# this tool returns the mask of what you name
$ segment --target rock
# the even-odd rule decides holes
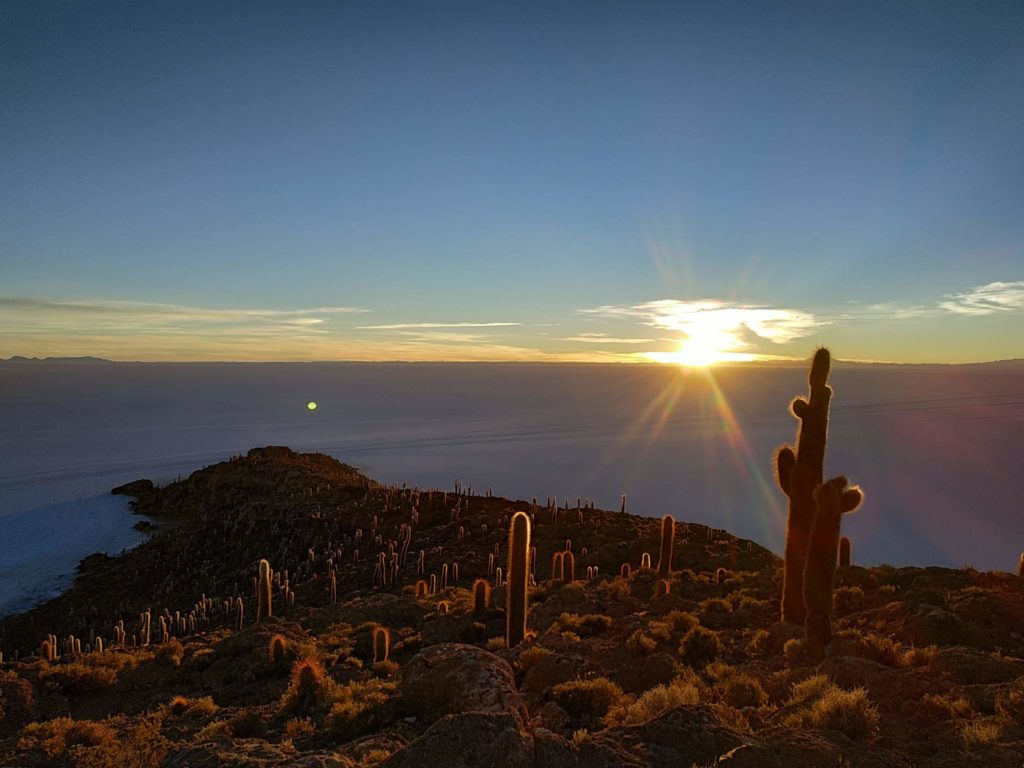
[[[524,729],[518,716],[512,713],[497,714],[480,712],[447,715],[436,722],[407,747],[393,754],[382,764],[381,768],[421,768],[425,766],[443,766],[447,768],[534,768],[534,746],[532,737]]]
[[[429,723],[447,715],[467,712],[490,713],[512,713],[524,722],[529,718],[526,705],[516,689],[512,670],[507,662],[495,655],[474,646],[455,644],[441,644],[424,649],[411,659],[403,669],[401,691],[404,703],[413,712]]]
[[[946,674],[955,681],[962,684],[1006,683],[1024,674],[1024,662],[984,652],[961,647],[940,650],[932,660],[930,664],[932,671]]]
[[[745,744],[735,748],[719,758],[715,768],[781,768],[782,764],[780,758],[769,749],[762,745]]]
[[[156,488],[151,480],[147,479],[140,479],[123,484],[112,489],[110,494],[117,495],[126,495],[138,498],[150,495],[156,491]]]
[[[299,755],[293,747],[271,744],[260,739],[231,739],[220,741],[213,741],[185,746],[169,752],[160,763],[161,768],[260,768],[271,765],[283,768],[355,768],[355,763],[341,756],[327,752],[307,752]]]
[[[948,610],[924,602],[902,619],[893,636],[899,641],[916,646],[939,645],[955,645],[965,640],[967,634],[963,621],[958,615]]]
[[[538,728],[533,732],[534,744],[534,768],[575,768],[577,764],[575,751],[568,741],[560,736],[544,728]]]
[[[570,726],[572,721],[571,717],[563,708],[553,701],[549,701],[543,705],[539,713],[540,722],[547,728],[556,731],[562,731]]]

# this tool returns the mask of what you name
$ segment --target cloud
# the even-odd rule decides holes
[[[652,343],[654,340],[647,338],[627,338],[613,337],[603,333],[582,333],[576,336],[560,338],[557,340],[571,342],[601,344],[603,343],[616,344],[643,344]]]
[[[947,300],[939,304],[940,308],[952,313],[972,315],[986,315],[1000,312],[1024,310],[1024,280],[1012,282],[994,282],[983,285],[966,292],[948,295]]]
[[[716,299],[689,301],[664,299],[639,304],[623,306],[608,305],[579,311],[584,315],[609,318],[634,319],[648,326],[683,334],[681,353],[649,353],[654,354],[680,354],[693,360],[748,360],[756,357],[751,351],[765,343],[783,344],[807,335],[825,322],[809,312],[797,309],[738,304]]]
[[[482,322],[478,323],[470,322],[444,323],[404,323],[380,325],[358,326],[357,329],[362,330],[390,330],[423,329],[464,328],[503,327],[520,326],[523,323],[515,322]]]

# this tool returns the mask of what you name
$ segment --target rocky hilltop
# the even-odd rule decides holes
[[[596,509],[585,499],[507,500],[473,488],[423,489],[382,485],[330,457],[270,446],[201,470],[161,489],[143,481],[121,488],[156,530],[143,545],[119,557],[93,556],[83,561],[75,585],[61,597],[2,622],[4,661],[0,675],[0,765],[145,766],[551,766],[1020,766],[1024,760],[1024,591],[1017,576],[968,570],[842,566],[835,573],[831,640],[820,655],[804,640],[804,627],[780,621],[783,561],[757,544],[699,525]],[[529,527],[528,549],[511,536],[510,528]],[[522,599],[528,602],[520,643],[517,625]]]

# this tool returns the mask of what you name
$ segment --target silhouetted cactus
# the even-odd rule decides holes
[[[666,515],[662,518],[660,534],[661,535],[660,544],[658,571],[659,576],[666,577],[671,573],[671,564],[673,553],[674,543],[675,523],[674,518],[670,515]]]
[[[506,648],[513,648],[525,640],[527,616],[530,536],[530,523],[528,515],[523,512],[517,512],[512,518],[509,528],[508,562],[507,575],[508,584],[506,589],[507,607]]]
[[[271,568],[269,562],[264,558],[259,561],[258,594],[257,623],[272,615],[272,591]]]
[[[490,598],[490,584],[484,579],[478,579],[474,581],[473,590],[473,596],[474,604],[473,611],[475,615],[479,616],[484,614],[487,610]]]
[[[1018,562],[1017,575],[1020,576],[1024,576],[1024,553],[1022,553],[1020,557]]]
[[[716,572],[716,584],[721,585],[723,584],[727,576],[726,569],[719,567]]]
[[[388,657],[390,645],[390,633],[387,628],[378,626],[374,629],[372,638],[373,644],[374,663],[386,661]]]
[[[814,648],[822,648],[831,641],[831,619],[833,604],[833,586],[838,554],[841,518],[843,514],[851,512],[859,506],[864,496],[858,487],[847,488],[847,478],[839,476],[818,487],[813,497],[816,507],[806,560],[803,588],[803,601],[806,608],[805,632],[808,643]]]
[[[846,536],[840,538],[839,549],[839,565],[842,567],[850,566],[851,562],[851,542]]]
[[[275,634],[271,639],[268,649],[269,660],[274,667],[281,667],[284,662],[285,656],[287,652],[288,641],[283,635]]]
[[[656,586],[655,597],[662,597],[668,595],[670,592],[671,586],[669,581],[665,579],[659,579]]]
[[[624,579],[629,580],[631,576],[631,566],[627,563],[623,563],[620,568],[620,576]]]
[[[563,553],[563,579],[568,583],[572,583],[575,579],[575,559],[573,554],[570,550]]]
[[[779,486],[789,499],[788,509],[782,606],[782,620],[788,622],[803,623],[806,615],[802,592],[803,576],[814,513],[813,491],[823,482],[824,460],[828,426],[829,407],[832,391],[827,382],[830,366],[830,355],[828,349],[820,348],[814,355],[809,374],[809,395],[807,399],[797,397],[791,403],[790,410],[799,421],[795,451],[786,444],[776,454],[776,475]]]
[[[563,555],[560,551],[552,555],[552,571],[551,580],[553,583],[563,581],[564,575],[564,566]]]
[[[651,570],[651,558],[649,553],[643,552],[641,558],[641,564],[640,566],[641,570]]]

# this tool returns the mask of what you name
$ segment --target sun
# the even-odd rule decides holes
[[[734,333],[727,329],[718,327],[713,323],[694,323],[687,329],[688,337],[682,341],[676,351],[668,352],[650,352],[645,355],[655,362],[693,367],[705,368],[719,363],[748,361],[756,358],[752,354],[736,351],[740,345]]]

